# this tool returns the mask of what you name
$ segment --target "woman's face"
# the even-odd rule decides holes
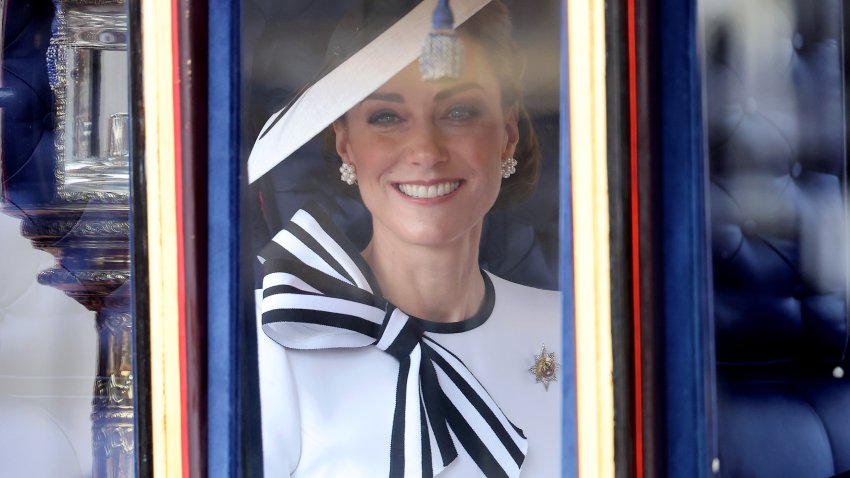
[[[482,219],[496,201],[501,185],[500,162],[513,154],[518,137],[516,108],[503,109],[500,87],[477,42],[466,38],[463,77],[450,81],[426,82],[421,79],[418,62],[410,65],[347,113],[345,117],[334,124],[337,150],[344,162],[355,165],[361,197],[372,215],[375,234],[389,233],[392,237],[405,243],[437,247],[473,236],[477,244]]]

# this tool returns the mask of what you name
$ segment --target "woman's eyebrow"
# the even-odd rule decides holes
[[[481,85],[475,82],[469,82],[467,83],[463,83],[447,89],[441,91],[435,94],[434,101],[439,101],[468,90],[471,89],[483,89]]]
[[[364,100],[373,100],[386,101],[398,103],[405,103],[404,99],[402,95],[395,93],[387,93],[375,92],[368,95]]]

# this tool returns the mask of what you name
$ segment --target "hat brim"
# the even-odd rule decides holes
[[[247,167],[249,184],[254,182],[288,157],[420,56],[422,45],[431,28],[431,17],[438,0],[424,0],[380,35],[311,86],[289,106],[272,115],[266,123],[250,154]],[[451,3],[456,26],[463,23],[492,0],[455,0]]]

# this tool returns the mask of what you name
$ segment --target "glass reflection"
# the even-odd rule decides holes
[[[78,304],[44,299],[29,310],[16,306],[21,313],[36,310],[35,319],[14,321],[11,315],[0,316],[0,337],[17,336],[13,348],[0,339],[0,379],[13,381],[0,398],[22,398],[57,417],[54,423],[71,455],[46,452],[48,434],[35,432],[36,421],[14,414],[29,434],[18,434],[32,449],[38,448],[39,463],[31,464],[26,452],[14,457],[28,466],[26,474],[14,472],[8,476],[67,476],[134,477],[135,461],[132,350],[132,315],[130,311],[129,188],[127,22],[124,4],[119,1],[88,0],[70,1],[33,0],[18,3],[6,12],[3,78],[0,102],[5,121],[2,125],[2,167],[3,211],[22,220],[13,237],[25,236],[34,248],[51,253],[54,260],[25,263],[25,253],[17,254],[9,276],[44,292],[35,282],[62,291]],[[0,420],[6,428],[10,408],[0,406]],[[6,454],[18,448],[2,446],[0,461],[7,465]],[[25,386],[18,377],[40,382]],[[12,326],[19,327],[17,335],[7,333]],[[59,402],[63,412],[53,413]],[[42,437],[26,442],[27,436]],[[6,241],[0,247],[11,250]],[[34,448],[33,441],[44,442]],[[72,467],[65,458],[77,463]]]
[[[128,129],[127,18],[123,5],[117,3],[101,5],[78,5],[70,2],[60,6],[57,15],[58,29],[52,40],[53,72],[52,84],[56,100],[58,126],[56,140],[59,169],[56,173],[60,179],[60,194],[70,197],[95,194],[127,194],[129,185],[129,150],[127,146]]]
[[[815,2],[699,0],[703,39],[702,49],[706,147],[709,170],[709,200],[717,385],[717,431],[720,464],[724,476],[845,476],[850,464],[850,449],[841,438],[850,417],[850,381],[844,376],[848,365],[848,253],[848,209],[846,76],[848,3],[837,0]],[[813,439],[810,430],[818,430],[819,441]],[[799,451],[789,455],[778,450]]]

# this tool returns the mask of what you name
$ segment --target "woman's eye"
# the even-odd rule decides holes
[[[395,112],[383,110],[372,114],[368,117],[368,123],[374,125],[388,125],[393,124],[401,120],[400,118]]]
[[[457,106],[450,109],[447,114],[447,118],[451,120],[460,122],[469,120],[473,119],[478,116],[479,112],[476,108],[469,106]]]

